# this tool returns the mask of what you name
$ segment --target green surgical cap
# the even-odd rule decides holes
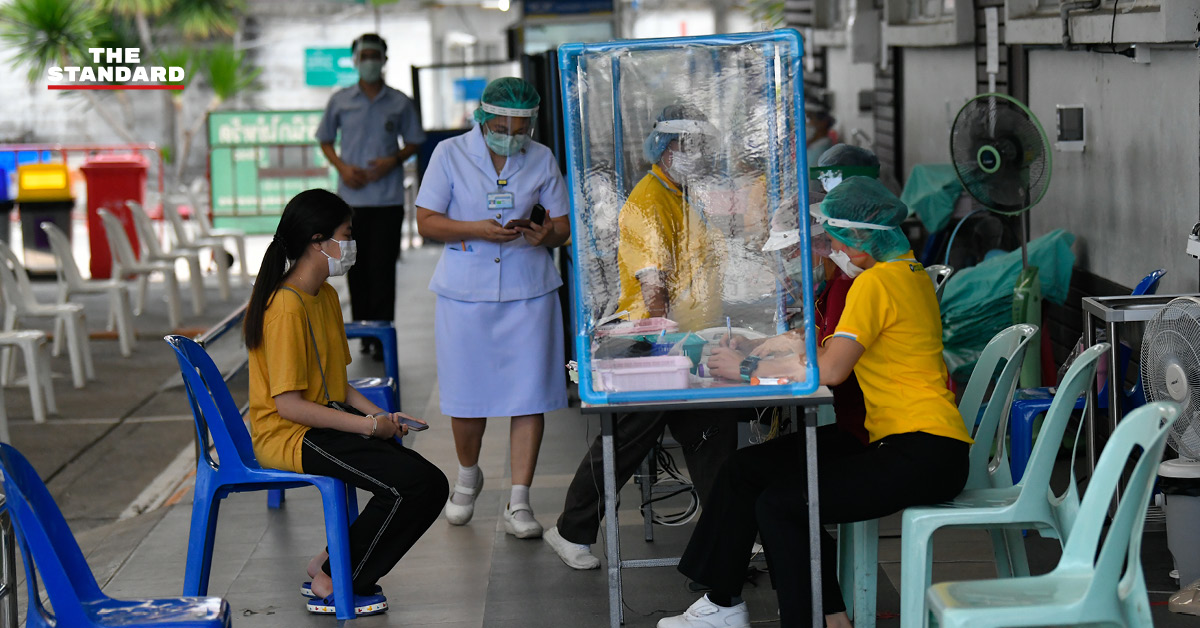
[[[525,80],[514,77],[502,77],[489,82],[483,92],[481,99],[481,106],[474,111],[474,120],[481,124],[491,119],[503,114],[485,111],[484,104],[496,108],[532,111],[526,114],[510,114],[522,117],[536,117],[536,110],[540,103],[540,96],[534,87]]]
[[[820,205],[820,211],[825,217],[892,228],[882,230],[825,224],[824,228],[831,236],[847,246],[866,252],[878,261],[888,261],[906,252],[912,247],[899,227],[909,214],[907,206],[877,179],[863,176],[854,176],[846,179],[828,193]]]

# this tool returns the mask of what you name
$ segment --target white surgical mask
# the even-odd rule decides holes
[[[360,78],[368,83],[373,83],[379,81],[381,77],[382,68],[384,63],[382,60],[369,59],[365,59],[357,62],[357,68]]]
[[[854,278],[863,272],[863,269],[855,265],[845,251],[835,250],[830,253],[829,257],[849,278]]]
[[[355,264],[357,251],[356,242],[353,240],[342,241],[338,240],[334,240],[339,245],[340,253],[340,258],[335,258],[329,255],[323,250],[320,252],[327,257],[328,267],[330,276],[340,276],[345,274]]]

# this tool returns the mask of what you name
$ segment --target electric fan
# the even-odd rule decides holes
[[[1019,239],[1021,245],[1023,268],[1015,286],[1013,306],[1013,323],[1028,323],[1041,326],[1041,291],[1037,267],[1029,267],[1027,250],[1028,228],[1028,210],[1040,201],[1048,189],[1051,169],[1050,146],[1045,132],[1034,114],[1018,100],[1002,94],[991,93],[980,95],[967,102],[958,113],[951,128],[950,145],[952,162],[964,189],[985,208],[1003,215],[1022,217]],[[1040,363],[1036,355],[1028,355],[1022,368],[1021,387],[1036,387],[1041,385]]]
[[[1181,406],[1180,418],[1172,427],[1167,442],[1181,457],[1161,463],[1159,470],[1165,500],[1168,545],[1184,589],[1170,599],[1170,610],[1177,612],[1200,615],[1200,598],[1195,595],[1200,577],[1200,536],[1195,532],[1200,523],[1200,497],[1194,496],[1194,488],[1200,481],[1200,298],[1180,297],[1169,302],[1147,324],[1143,339],[1140,364],[1143,387],[1148,401],[1173,401]]]

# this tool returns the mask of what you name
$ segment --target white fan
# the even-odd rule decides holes
[[[1147,325],[1143,339],[1141,358],[1141,376],[1148,401],[1174,401],[1182,407],[1181,418],[1174,425],[1168,441],[1169,445],[1184,458],[1190,461],[1200,461],[1200,298],[1181,297],[1173,300],[1160,310]]]
[[[1185,587],[1169,599],[1169,609],[1174,612],[1200,615],[1200,536],[1196,532],[1200,524],[1200,498],[1171,491],[1169,484],[1188,487],[1200,482],[1200,299],[1180,296],[1163,307],[1147,325],[1143,339],[1141,358],[1141,375],[1147,401],[1174,401],[1182,407],[1181,417],[1173,426],[1167,442],[1181,457],[1163,462],[1159,469],[1164,491],[1168,545],[1173,556],[1180,583]]]

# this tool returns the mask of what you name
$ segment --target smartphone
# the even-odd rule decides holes
[[[525,228],[529,228],[531,224],[531,219],[512,219],[505,224],[503,228],[508,229],[513,229],[519,226]]]
[[[401,423],[409,427],[409,431],[422,431],[428,429],[430,425],[403,417],[398,418]]]
[[[540,225],[544,224],[546,216],[546,210],[541,204],[535,204],[532,208],[529,221]]]

